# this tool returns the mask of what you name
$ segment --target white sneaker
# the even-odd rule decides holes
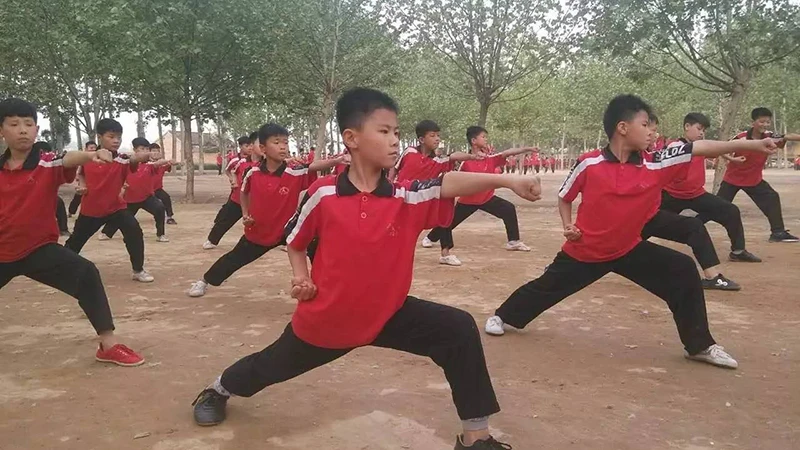
[[[518,251],[529,252],[532,250],[521,241],[509,241],[505,246],[504,248],[509,251]]]
[[[154,277],[145,270],[143,270],[139,272],[134,272],[132,275],[132,280],[141,282],[145,283],[149,283],[154,281]]]
[[[738,368],[738,362],[727,353],[722,346],[715,344],[705,350],[695,355],[684,354],[686,358],[691,360],[700,361],[720,367],[734,369]]]
[[[447,255],[449,256],[444,256],[440,257],[439,263],[443,265],[456,266],[461,266],[462,262],[454,255]]]
[[[156,240],[158,241],[156,242],[161,242],[166,243],[171,241],[164,235],[160,236],[158,236]]]
[[[112,238],[106,235],[101,232],[98,238],[98,240],[102,241],[106,241],[111,239]]]
[[[201,297],[205,295],[207,288],[208,284],[203,280],[201,280],[194,283],[188,291],[188,295],[191,297]]]
[[[434,244],[433,243],[427,236],[425,237],[424,237],[421,244],[423,248],[432,248]]]
[[[490,335],[497,336],[501,336],[505,334],[504,328],[504,324],[502,320],[499,316],[492,316],[488,318],[485,327],[485,332]]]
[[[203,244],[202,248],[205,250],[210,250],[215,248],[218,246],[208,241],[207,241]]]

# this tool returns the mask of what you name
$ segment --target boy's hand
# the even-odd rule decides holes
[[[757,141],[759,145],[758,151],[769,154],[775,154],[779,148],[779,144],[781,140],[777,140],[770,138],[766,138],[759,141]]]
[[[746,157],[742,156],[737,156],[735,157],[731,157],[729,158],[729,162],[740,163],[742,163],[746,161]]]
[[[239,187],[238,185],[238,181],[234,179],[235,180],[230,180],[230,185],[232,189],[235,189]]]
[[[101,164],[113,162],[113,156],[111,152],[105,149],[99,149],[94,152],[92,162],[101,163]]]
[[[291,297],[296,299],[299,301],[307,301],[313,299],[316,295],[317,289],[310,277],[293,277],[291,281],[292,285],[291,292]]]
[[[76,187],[76,193],[83,195],[84,194],[87,192],[88,192],[88,188],[86,186],[80,185]]]
[[[532,202],[541,199],[541,186],[539,177],[513,176],[510,186],[513,192],[522,198]]]
[[[773,139],[775,142],[777,148],[779,148],[783,149],[785,146],[787,142],[787,139],[785,138],[782,138],[778,139]]]
[[[255,224],[255,220],[254,219],[250,214],[243,216],[243,224],[246,226],[251,226]]]
[[[568,241],[577,241],[582,235],[581,231],[573,224],[570,224],[564,227],[564,232],[563,234]]]

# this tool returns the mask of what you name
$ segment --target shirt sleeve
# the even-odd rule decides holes
[[[692,160],[693,144],[681,142],[654,153],[652,160],[644,163],[649,170],[653,170],[658,173],[661,184],[665,186],[675,178],[680,176],[685,178],[688,174],[689,164]]]
[[[250,179],[253,175],[259,168],[257,167],[251,167],[246,173],[243,179],[241,188],[241,192],[249,194],[251,190],[251,184]]]
[[[294,249],[300,251],[305,250],[314,238],[318,236],[321,210],[320,204],[324,194],[322,189],[310,190],[305,193],[296,213],[285,226],[286,243]]]
[[[236,168],[240,159],[238,158],[231,158],[229,162],[225,169],[226,172],[230,172]]]
[[[561,187],[558,194],[558,197],[569,203],[572,203],[582,191],[585,184],[586,172],[588,165],[584,160],[578,160],[571,170]]]
[[[491,161],[495,169],[499,168],[503,168],[507,160],[507,158],[503,157],[501,154],[491,155]]]
[[[404,182],[396,185],[396,196],[402,197],[406,206],[411,209],[412,222],[419,231],[432,228],[449,226],[452,222],[455,206],[455,199],[441,198],[441,189],[443,176],[428,180],[416,180]]]

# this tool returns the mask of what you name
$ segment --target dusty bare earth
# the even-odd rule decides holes
[[[385,350],[361,349],[332,364],[248,399],[231,400],[226,424],[203,430],[192,423],[190,403],[201,389],[231,362],[272,342],[289,319],[295,303],[286,295],[289,273],[286,254],[274,250],[201,299],[189,299],[183,292],[240,237],[240,227],[232,230],[214,252],[200,249],[214,215],[226,197],[226,182],[210,174],[198,180],[199,204],[176,204],[178,225],[168,227],[171,244],[156,243],[152,217],[139,213],[146,237],[147,266],[158,278],[150,286],[134,283],[121,239],[89,242],[83,253],[100,267],[121,336],[148,359],[146,365],[133,369],[105,366],[93,360],[93,332],[74,300],[50,288],[19,277],[0,292],[0,449],[75,449],[230,450],[234,449],[433,450],[450,449],[459,425],[442,372],[428,360]],[[800,244],[767,244],[768,223],[743,192],[735,201],[743,209],[749,249],[766,260],[758,265],[727,264],[723,273],[745,285],[740,293],[709,293],[707,299],[713,335],[740,361],[740,370],[730,371],[685,361],[669,312],[660,300],[618,276],[609,276],[543,315],[524,331],[497,338],[484,337],[488,360],[503,412],[493,418],[494,432],[520,449],[800,449],[800,295],[797,287]],[[487,316],[519,285],[540,274],[562,243],[554,199],[564,172],[544,176],[547,200],[534,204],[517,203],[524,240],[535,249],[529,254],[505,252],[502,223],[479,212],[456,231],[457,254],[466,264],[461,268],[438,266],[436,249],[418,251],[412,294],[468,309],[482,327]],[[787,226],[800,232],[800,172],[771,172],[766,177],[781,192]],[[720,225],[708,225],[722,257],[727,256],[728,240]],[[180,200],[183,178],[167,178],[166,189]],[[70,186],[61,193],[71,199]]]

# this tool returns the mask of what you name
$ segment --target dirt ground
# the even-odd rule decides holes
[[[186,297],[185,290],[241,236],[238,226],[228,233],[217,250],[201,250],[212,220],[227,193],[225,180],[212,174],[197,179],[198,204],[181,204],[182,177],[167,177],[166,188],[176,201],[178,226],[168,226],[170,243],[156,243],[153,220],[144,211],[138,215],[145,231],[147,266],[157,280],[147,285],[131,282],[129,262],[120,236],[108,242],[90,241],[82,254],[99,265],[112,305],[119,335],[148,360],[141,368],[122,368],[95,363],[92,329],[73,299],[28,279],[16,278],[0,294],[0,449],[141,449],[164,450],[306,449],[355,450],[450,449],[460,427],[442,371],[427,359],[385,350],[362,348],[331,364],[247,399],[232,399],[226,424],[205,430],[193,425],[190,405],[196,394],[231,362],[274,341],[290,318],[295,304],[286,293],[290,274],[286,253],[274,250],[198,300]],[[493,432],[519,449],[800,449],[800,296],[796,287],[800,244],[768,244],[768,222],[742,192],[735,201],[743,210],[749,250],[765,259],[756,265],[725,263],[724,273],[744,286],[740,293],[711,292],[706,297],[713,334],[740,363],[739,371],[726,370],[686,361],[670,315],[663,301],[613,274],[561,303],[522,331],[483,339],[492,376],[503,411],[492,418]],[[481,329],[488,315],[519,285],[539,275],[563,243],[554,195],[566,172],[543,176],[546,200],[532,204],[517,203],[523,240],[535,250],[526,254],[506,252],[502,223],[479,212],[455,231],[457,253],[464,263],[461,269],[437,265],[438,250],[418,249],[412,295],[464,308],[474,315]],[[787,227],[800,232],[800,172],[769,172],[767,178],[781,194]],[[724,259],[729,244],[723,228],[709,224],[719,253]],[[71,199],[72,187],[63,187],[62,196]]]

